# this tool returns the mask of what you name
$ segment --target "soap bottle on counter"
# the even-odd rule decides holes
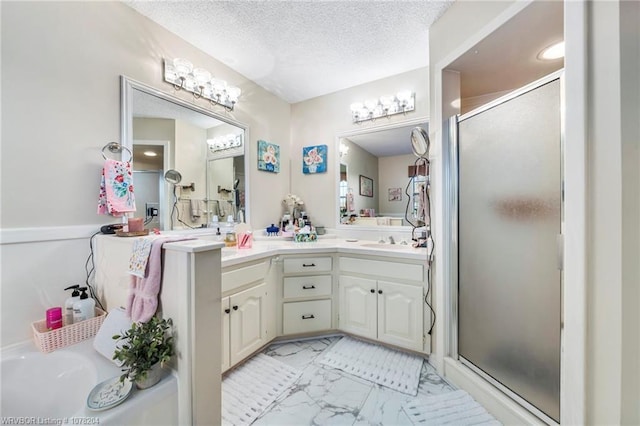
[[[89,297],[86,292],[88,287],[81,287],[78,289],[81,293],[79,299],[73,305],[73,322],[75,323],[89,319],[93,318],[95,315],[95,300]]]
[[[75,302],[80,300],[79,285],[71,285],[63,290],[72,290],[71,296],[65,300],[64,309],[64,318],[63,316],[65,326],[73,324],[73,319],[74,313],[73,306]]]

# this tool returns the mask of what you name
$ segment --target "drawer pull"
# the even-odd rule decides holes
[[[234,305],[233,308],[234,311],[237,311],[238,310],[238,306],[236,305]]]
[[[375,294],[375,289],[371,289],[370,292],[374,294]]]
[[[302,315],[302,318],[303,320],[308,319],[313,319],[316,317],[312,314],[308,314],[310,315]]]
[[[314,267],[316,266],[315,263],[307,264],[303,263],[302,266],[305,267]]]
[[[225,311],[226,314],[229,314],[230,313],[230,309],[228,308],[226,308]]]
[[[305,290],[310,289],[314,289],[316,288],[315,285],[303,285],[302,288],[303,289]]]

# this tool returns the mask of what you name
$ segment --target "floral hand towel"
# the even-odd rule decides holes
[[[116,217],[120,217],[129,212],[136,212],[135,201],[133,190],[133,180],[130,163],[107,159],[104,164],[102,174],[98,204],[98,214],[109,214]]]

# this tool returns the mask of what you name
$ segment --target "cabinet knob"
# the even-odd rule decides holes
[[[230,313],[230,309],[228,308],[226,308],[225,311],[226,314],[229,314]]]
[[[383,291],[382,290],[378,290],[378,294],[383,294]]]
[[[236,305],[234,305],[233,308],[234,311],[237,311],[238,310],[238,306]]]
[[[370,291],[371,293],[375,293],[375,289],[371,289]]]

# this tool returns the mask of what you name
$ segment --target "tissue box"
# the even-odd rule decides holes
[[[309,233],[296,233],[294,236],[294,241],[297,242],[313,242],[317,241],[318,237],[316,232],[311,232]]]

